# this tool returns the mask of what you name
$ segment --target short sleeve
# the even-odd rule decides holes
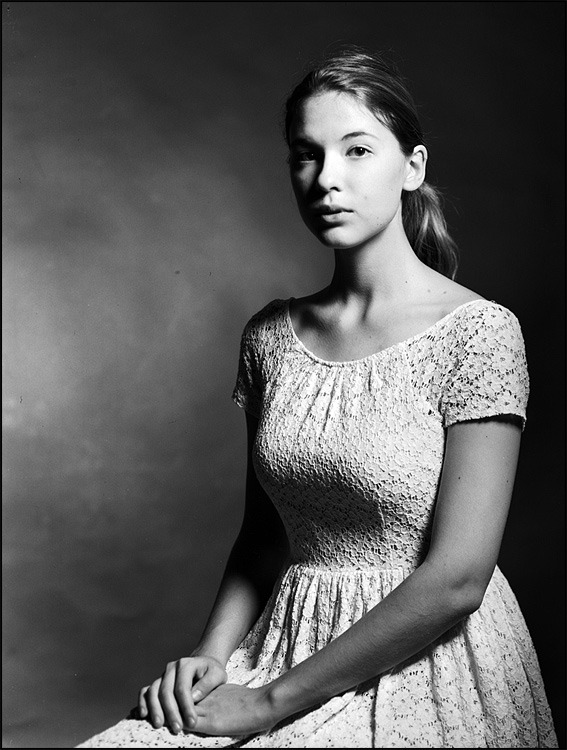
[[[507,414],[520,416],[523,430],[526,420],[526,411],[529,393],[529,380],[523,335],[517,318],[507,309],[495,303],[488,303],[472,310],[460,324],[452,357],[452,363],[441,398],[441,411],[445,427],[457,422]]]
[[[241,337],[239,358],[236,382],[232,395],[233,402],[257,418],[260,418],[262,397],[260,377],[261,373],[257,348],[254,337],[248,324]]]
[[[234,402],[239,406],[254,416],[259,419],[261,415],[268,381],[273,370],[275,353],[281,337],[281,318],[286,302],[278,298],[273,300],[252,316],[246,325],[241,337],[238,367],[236,382],[232,395]]]

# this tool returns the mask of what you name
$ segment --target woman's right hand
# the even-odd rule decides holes
[[[138,701],[138,715],[140,719],[148,719],[156,729],[167,725],[175,735],[183,729],[191,729],[196,721],[195,705],[217,687],[227,682],[227,673],[221,662],[211,656],[195,656],[182,658],[168,663],[162,676],[140,690]]]

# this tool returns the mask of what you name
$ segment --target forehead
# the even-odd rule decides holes
[[[355,97],[347,93],[334,91],[321,93],[310,97],[302,102],[291,124],[290,133],[290,141],[297,137],[314,140],[326,140],[341,139],[346,133],[364,131],[381,138],[394,137],[387,127],[376,117],[374,113]]]

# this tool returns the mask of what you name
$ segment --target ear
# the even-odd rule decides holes
[[[420,187],[425,179],[426,171],[426,164],[428,156],[426,147],[422,145],[417,145],[412,152],[406,159],[406,178],[402,187],[407,191],[413,191]]]

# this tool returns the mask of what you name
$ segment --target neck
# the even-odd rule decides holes
[[[424,265],[416,256],[402,228],[395,232],[391,224],[380,236],[373,238],[370,242],[355,248],[335,249],[335,268],[329,291],[344,302],[359,302],[366,307],[376,304],[388,304],[412,295],[419,282],[423,280]]]

